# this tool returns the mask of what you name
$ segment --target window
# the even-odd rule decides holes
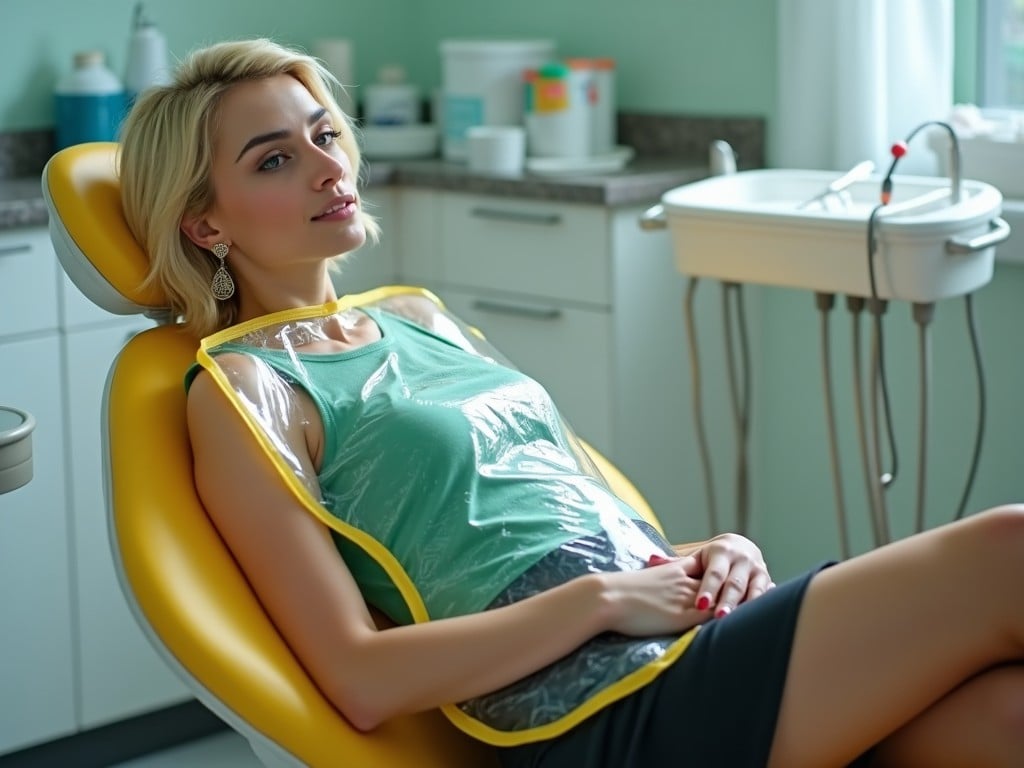
[[[977,0],[980,13],[979,23],[978,92],[980,105],[991,108],[1024,108],[1024,0]]]

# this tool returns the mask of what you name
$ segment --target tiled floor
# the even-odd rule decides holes
[[[243,738],[233,731],[225,731],[218,734],[164,751],[118,764],[110,768],[259,768],[260,764]]]

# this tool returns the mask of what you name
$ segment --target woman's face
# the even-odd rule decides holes
[[[235,272],[251,279],[271,278],[302,262],[321,264],[328,258],[362,246],[365,236],[352,166],[337,140],[338,125],[297,79],[283,75],[236,85],[223,96],[218,113],[213,146],[212,180],[215,204],[204,218],[223,241],[232,245],[228,261]]]

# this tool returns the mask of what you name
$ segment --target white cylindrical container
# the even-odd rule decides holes
[[[312,47],[313,56],[321,61],[325,67],[342,86],[342,92],[338,100],[338,104],[347,115],[355,117],[355,101],[351,90],[356,84],[353,46],[350,40],[339,38],[325,38],[314,41]]]
[[[367,123],[371,125],[412,125],[420,122],[421,107],[418,89],[412,84],[405,82],[405,72],[401,67],[393,65],[381,68],[378,74],[378,82],[365,87],[364,116]]]
[[[55,89],[56,133],[57,149],[85,142],[116,140],[119,128],[125,114],[127,103],[125,91],[119,79],[105,64],[105,57],[102,51],[83,51],[75,54],[73,71],[60,81]]]
[[[479,125],[470,127],[467,131],[467,145],[468,167],[470,171],[500,175],[517,175],[522,173],[525,159],[525,132],[522,126]]]
[[[446,159],[463,160],[467,155],[466,134],[469,127],[476,125],[517,125],[523,123],[523,71],[541,66],[555,56],[555,43],[549,40],[444,40],[439,44],[442,57],[443,123],[443,154]]]
[[[528,75],[526,106],[526,123],[528,138],[528,152],[531,157],[579,158],[591,155],[591,123],[593,82],[592,71],[586,60],[573,59],[563,63],[551,63]]]
[[[133,30],[129,43],[127,61],[125,71],[125,88],[129,102],[133,102],[140,93],[149,87],[168,84],[170,79],[167,57],[167,47],[165,38],[152,22],[145,18],[143,14],[142,4],[138,3],[135,8]]]

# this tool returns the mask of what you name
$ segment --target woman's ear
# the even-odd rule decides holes
[[[180,225],[181,231],[197,246],[206,250],[211,250],[214,244],[221,242],[226,242],[224,235],[220,230],[213,226],[206,216],[191,216],[187,215],[182,218]]]

